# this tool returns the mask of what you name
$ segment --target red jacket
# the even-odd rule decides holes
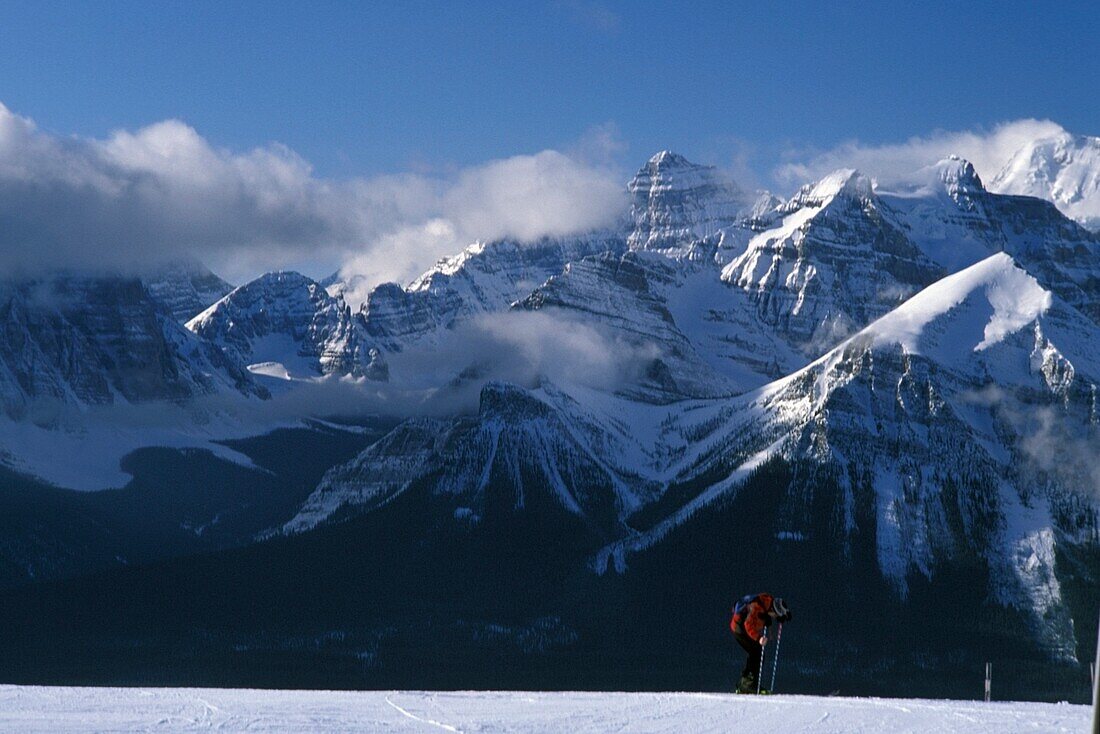
[[[766,627],[770,622],[769,612],[773,610],[773,596],[769,594],[759,594],[753,597],[748,597],[740,602],[735,610],[729,626],[735,634],[741,629],[752,639],[758,642],[763,635]]]

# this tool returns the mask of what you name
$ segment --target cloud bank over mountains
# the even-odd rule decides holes
[[[825,151],[793,149],[783,154],[787,160],[776,168],[773,175],[778,184],[792,187],[816,180],[839,168],[855,168],[883,183],[890,184],[905,181],[909,175],[949,155],[958,155],[970,161],[984,181],[990,182],[1018,151],[1031,141],[1063,134],[1066,130],[1056,123],[1048,120],[1023,119],[999,124],[991,130],[936,131],[926,136],[917,136],[900,143],[870,144],[852,140]]]
[[[105,139],[62,137],[40,130],[33,121],[0,105],[0,220],[5,234],[0,242],[0,266],[13,273],[58,267],[97,271],[134,271],[191,255],[232,276],[304,261],[339,263],[351,258],[374,263],[367,274],[381,279],[410,277],[435,260],[474,240],[510,237],[525,240],[608,225],[621,211],[625,201],[620,174],[576,156],[550,150],[493,161],[442,178],[412,174],[338,180],[316,177],[309,163],[288,148],[275,144],[240,153],[214,147],[191,127],[177,120],[163,121],[135,131],[118,130]]]
[[[509,238],[522,242],[611,226],[626,209],[625,174],[618,164],[624,147],[612,122],[592,129],[571,148],[518,155],[438,175],[404,174],[342,179],[318,177],[309,162],[285,146],[274,143],[242,152],[218,148],[180,120],[168,120],[135,130],[118,130],[103,139],[54,135],[0,104],[0,266],[10,273],[31,275],[45,269],[139,273],[167,261],[194,258],[237,283],[274,268],[300,268],[319,278],[336,269],[364,289],[388,279],[406,283],[435,262],[473,242]],[[900,143],[875,145],[852,140],[829,150],[788,150],[770,176],[781,191],[815,180],[840,167],[855,167],[885,184],[896,182],[953,152],[970,160],[988,184],[1027,143],[1067,133],[1055,122],[1027,119],[1007,122],[988,130],[937,132]]]

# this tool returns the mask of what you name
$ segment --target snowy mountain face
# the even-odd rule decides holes
[[[278,272],[265,275],[234,290],[187,323],[187,328],[196,334],[215,343],[238,363],[246,365],[252,372],[280,379],[301,379],[333,374],[381,380],[386,378],[385,362],[369,335],[362,315],[352,311],[342,298],[330,296],[320,284],[294,272]]]
[[[256,385],[245,370],[214,345],[198,339],[171,318],[138,279],[59,277],[32,282],[6,283],[3,287],[3,342],[0,346],[0,386],[6,415],[16,418],[28,417],[48,425],[59,406],[88,406],[157,401],[180,401],[221,392],[264,397],[267,391]]]
[[[230,292],[234,288],[198,262],[178,262],[169,264],[153,274],[143,278],[143,283],[153,298],[163,304],[178,322],[185,323]]]
[[[982,593],[1005,604],[1029,610],[1033,628],[1054,655],[1073,657],[1075,639],[1055,569],[1058,542],[1096,541],[1096,514],[1079,510],[1093,502],[1087,475],[1079,482],[1047,476],[1026,454],[1029,439],[1017,418],[1024,406],[1050,409],[1073,441],[1095,432],[1100,339],[1084,317],[1054,297],[1002,253],[932,285],[804,369],[732,402],[730,417],[701,442],[712,445],[688,471],[703,475],[720,466],[723,479],[648,530],[612,545],[597,559],[597,568],[629,566],[629,556],[649,548],[709,506],[736,495],[749,472],[769,458],[781,457],[795,468],[774,521],[780,536],[796,543],[833,535],[850,555],[858,537],[873,537],[877,568],[904,597],[913,576],[933,579],[941,566],[963,556],[981,558],[990,570],[989,586]],[[820,502],[828,501],[827,520],[820,516]]]
[[[670,151],[662,151],[650,159],[627,186],[632,199],[631,216],[634,226],[629,238],[629,247],[634,250],[649,250],[675,253],[697,241],[707,239],[753,214],[754,206],[765,209],[772,199],[765,193],[755,201],[732,182],[724,178],[714,167],[695,164]]]
[[[900,600],[962,559],[980,569],[983,602],[1021,610],[1030,631],[1054,659],[1073,659],[1077,641],[1056,558],[1097,538],[1096,504],[1086,485],[1035,463],[1033,427],[1019,416],[1038,410],[1068,431],[1069,443],[1095,440],[1100,331],[1096,319],[1098,239],[1043,200],[990,193],[967,161],[946,159],[924,171],[919,183],[899,191],[880,191],[856,171],[839,171],[775,206],[755,211],[733,207],[732,189],[674,155],[654,157],[630,184],[636,199],[628,252],[612,249],[570,261],[510,307],[593,324],[625,343],[652,346],[654,356],[637,377],[610,392],[545,381],[534,387],[486,385],[477,416],[408,422],[347,465],[332,469],[286,530],[292,533],[383,509],[398,498],[424,492],[451,506],[455,522],[476,526],[485,515],[488,495],[519,513],[547,507],[589,528],[603,549],[590,557],[591,569],[624,574],[725,505],[775,461],[789,468],[774,518],[772,542],[825,544],[835,563],[872,568]]]
[[[596,253],[624,251],[624,238],[615,232],[597,232],[586,236],[545,239],[535,243],[523,244],[507,240],[471,245],[458,255],[442,260],[406,287],[391,283],[378,286],[370,294],[364,307],[364,316],[369,334],[387,351],[398,352],[415,345],[432,344],[442,332],[452,329],[478,315],[503,311],[551,277],[560,273],[568,263]]]
[[[723,269],[721,279],[748,292],[761,318],[796,345],[819,347],[887,312],[914,292],[945,273],[883,215],[868,179],[854,171],[839,171],[804,189],[779,209],[774,225],[756,234]]]
[[[408,285],[382,284],[354,309],[340,280],[320,284],[296,273],[269,273],[224,295],[180,328],[138,283],[64,284],[47,299],[25,286],[11,288],[1,379],[9,415],[26,415],[41,394],[93,405],[113,400],[182,399],[223,389],[261,395],[252,375],[278,379],[284,390],[314,379],[345,377],[400,383],[398,356],[418,349],[443,361],[434,398],[469,385],[478,397],[476,410],[399,417],[353,459],[330,467],[282,532],[287,543],[322,544],[355,528],[400,522],[393,553],[414,552],[436,537],[469,539],[469,554],[538,552],[524,542],[568,547],[567,598],[655,583],[726,583],[731,572],[746,585],[784,583],[808,605],[848,604],[854,588],[895,610],[936,611],[929,590],[965,588],[978,611],[1006,615],[1020,644],[1070,665],[1082,651],[1078,599],[1100,584],[1088,562],[1100,541],[1092,459],[1100,425],[1100,238],[1040,197],[989,191],[967,161],[950,157],[921,170],[908,185],[882,190],[857,171],[839,170],[787,199],[748,196],[719,172],[665,151],[651,158],[628,185],[633,201],[622,230],[540,240],[478,243],[439,263]],[[596,349],[628,353],[631,364],[598,384],[563,373],[507,382],[481,368],[516,355],[475,355],[443,347],[467,325],[497,313],[502,328],[571,332],[584,329],[599,337]],[[1022,168],[1053,181],[1072,167],[1087,191],[1087,144],[1072,138],[1060,169],[1044,164],[1041,145]],[[694,564],[716,548],[753,554],[752,570],[719,568],[713,580]],[[180,313],[196,281],[190,275],[159,286],[159,300]],[[1015,176],[998,178],[993,189],[1006,192]],[[988,638],[1006,646],[1007,631]]]
[[[1074,136],[1069,132],[1033,141],[1019,150],[993,179],[989,188],[999,193],[1037,197],[1051,201],[1065,214],[1093,231],[1100,230],[1100,137]]]
[[[1095,265],[1100,254],[1100,238],[1066,217],[1050,202],[1030,197],[993,194],[986,190],[970,163],[957,158],[948,158],[925,170],[927,184],[905,191],[875,193],[888,217],[929,257],[952,272],[972,264],[993,252],[1007,252],[1060,298],[1100,323],[1100,283]]]

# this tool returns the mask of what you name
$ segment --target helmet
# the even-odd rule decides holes
[[[779,597],[774,597],[772,605],[772,609],[779,621],[788,621],[791,617],[790,611],[783,598]]]

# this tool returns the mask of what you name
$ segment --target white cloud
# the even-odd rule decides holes
[[[627,205],[620,175],[607,166],[584,162],[580,158],[550,150],[531,155],[522,155],[491,162],[462,171],[438,189],[438,194],[430,206],[431,218],[402,225],[378,237],[367,250],[351,254],[341,268],[341,277],[355,286],[345,294],[351,303],[362,301],[371,286],[384,281],[405,282],[420,274],[427,266],[477,240],[513,239],[522,242],[586,231],[612,224]]]
[[[996,418],[1015,434],[1020,455],[1026,461],[1021,470],[1037,471],[1059,481],[1065,488],[1091,493],[1100,500],[1100,438],[1096,434],[1087,415],[1075,414],[1072,405],[1036,405],[1023,402],[1017,396],[994,385],[989,385],[981,390],[964,395],[965,399],[993,410]],[[1043,486],[1045,477],[1030,477],[1024,476],[1034,486]]]
[[[344,283],[343,296],[349,303],[356,304],[364,302],[372,289],[379,283],[393,281],[404,282],[424,270],[426,266],[447,255],[458,253],[470,240],[464,240],[453,222],[444,218],[434,218],[419,224],[406,226],[380,236],[371,247],[351,254],[345,259],[340,269],[340,276]]]
[[[902,143],[873,145],[854,140],[843,143],[828,151],[792,150],[784,154],[787,161],[774,170],[775,181],[784,186],[793,186],[816,180],[838,168],[855,168],[883,183],[902,181],[914,172],[952,154],[957,154],[970,161],[984,181],[990,182],[1015,153],[1027,143],[1038,138],[1053,136],[1065,131],[1059,124],[1045,120],[1023,119],[999,124],[991,130],[938,131],[925,136],[914,137]]]
[[[9,272],[49,267],[135,271],[166,260],[193,256],[237,277],[295,263],[373,263],[369,269],[379,278],[406,278],[473,240],[512,237],[523,241],[595,227],[612,222],[622,209],[621,176],[606,166],[554,151],[497,160],[446,176],[401,175],[338,180],[317,177],[308,162],[283,145],[271,145],[240,153],[215,147],[185,123],[172,119],[134,131],[116,131],[104,140],[51,135],[0,104],[0,266]]]
[[[625,201],[622,183],[605,170],[579,165],[572,158],[554,151],[544,151],[535,155],[511,157],[465,171],[444,195],[443,210],[446,216],[456,223],[459,232],[489,239],[512,237],[527,241],[546,235],[561,235],[594,228],[610,222],[609,211],[619,212]]]
[[[630,341],[582,318],[563,311],[530,311],[513,309],[503,312],[482,314],[441,335],[441,341],[388,356],[392,384],[387,387],[409,394],[430,390],[432,397],[426,404],[431,410],[443,413],[476,408],[481,386],[490,381],[502,381],[532,388],[544,378],[557,385],[580,385],[611,391],[637,381],[651,362],[660,356],[659,347],[643,338]]]

